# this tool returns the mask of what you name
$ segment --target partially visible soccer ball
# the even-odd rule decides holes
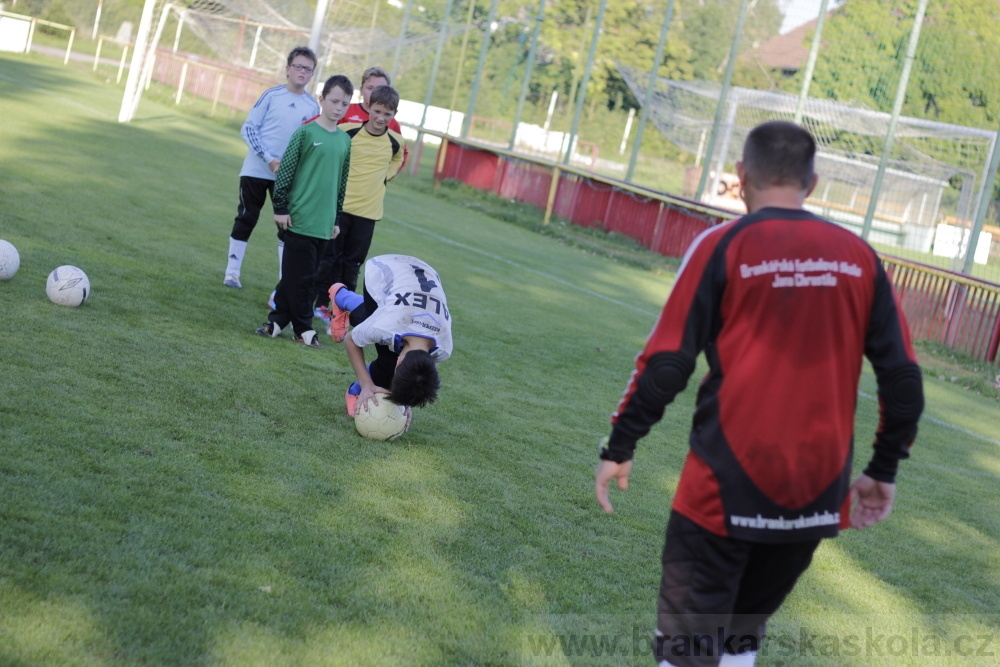
[[[402,435],[406,427],[406,418],[405,407],[397,405],[388,400],[384,394],[378,394],[378,405],[374,405],[371,401],[362,406],[355,417],[355,425],[358,433],[364,437],[377,440],[393,440]]]
[[[8,280],[12,278],[18,270],[20,265],[20,258],[17,249],[10,243],[4,240],[0,240],[0,280]]]
[[[50,273],[47,280],[46,291],[48,298],[54,303],[60,305],[74,307],[82,305],[90,295],[90,283],[86,274],[80,269],[74,266],[66,265],[57,268]]]

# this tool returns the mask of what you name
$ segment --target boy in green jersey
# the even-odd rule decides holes
[[[354,87],[346,76],[336,75],[326,81],[320,99],[321,114],[315,120],[302,126],[292,135],[277,172],[273,200],[276,226],[285,231],[285,247],[282,259],[281,278],[275,290],[274,306],[266,321],[255,333],[274,338],[291,323],[294,341],[316,348],[322,348],[313,329],[312,286],[318,263],[335,231],[335,222],[343,204],[349,170],[351,138],[336,126],[350,105]]]

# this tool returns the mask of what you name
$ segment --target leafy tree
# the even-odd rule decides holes
[[[947,3],[931,3],[925,18],[903,109],[905,115],[951,123],[994,129],[1000,112],[1000,10],[996,0],[951,0]],[[863,105],[884,111],[891,111],[917,4],[915,0],[851,0],[830,16],[824,29],[822,45],[810,94]]]

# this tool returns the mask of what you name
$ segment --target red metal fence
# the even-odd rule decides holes
[[[534,160],[472,142],[443,137],[442,148],[435,166],[435,179],[456,179],[478,189],[487,190],[505,198],[533,203],[545,210],[546,221],[553,214],[580,226],[597,227],[633,238],[647,248],[666,256],[681,257],[693,239],[705,229],[733,217],[731,212],[711,208],[692,201],[644,190],[550,162]],[[882,256],[883,263],[896,291],[915,340],[931,340],[975,358],[997,363],[1000,340],[1000,285],[889,256]]]
[[[896,291],[901,306],[907,317],[913,339],[934,341],[978,359],[983,359],[993,363],[997,362],[998,343],[1000,343],[1000,286],[958,274],[883,255],[883,263]]]
[[[177,90],[178,96],[189,95],[212,101],[213,109],[219,104],[237,110],[249,110],[263,92],[276,84],[260,76],[252,70],[235,70],[226,66],[201,60],[195,60],[184,54],[175,54],[165,49],[157,49],[151,76],[154,81]]]
[[[435,179],[453,178],[479,189],[492,191],[502,197],[533,203],[546,211],[546,221],[552,214],[581,226],[599,228],[634,238],[647,248],[666,256],[682,256],[687,247],[699,233],[725,219],[733,217],[731,213],[697,204],[691,201],[660,194],[594,176],[588,172],[539,160],[532,160],[496,149],[476,145],[446,137],[435,168]]]

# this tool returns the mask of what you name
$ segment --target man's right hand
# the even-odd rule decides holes
[[[273,173],[277,173],[280,166],[280,159],[274,159],[270,161],[269,166]]]

